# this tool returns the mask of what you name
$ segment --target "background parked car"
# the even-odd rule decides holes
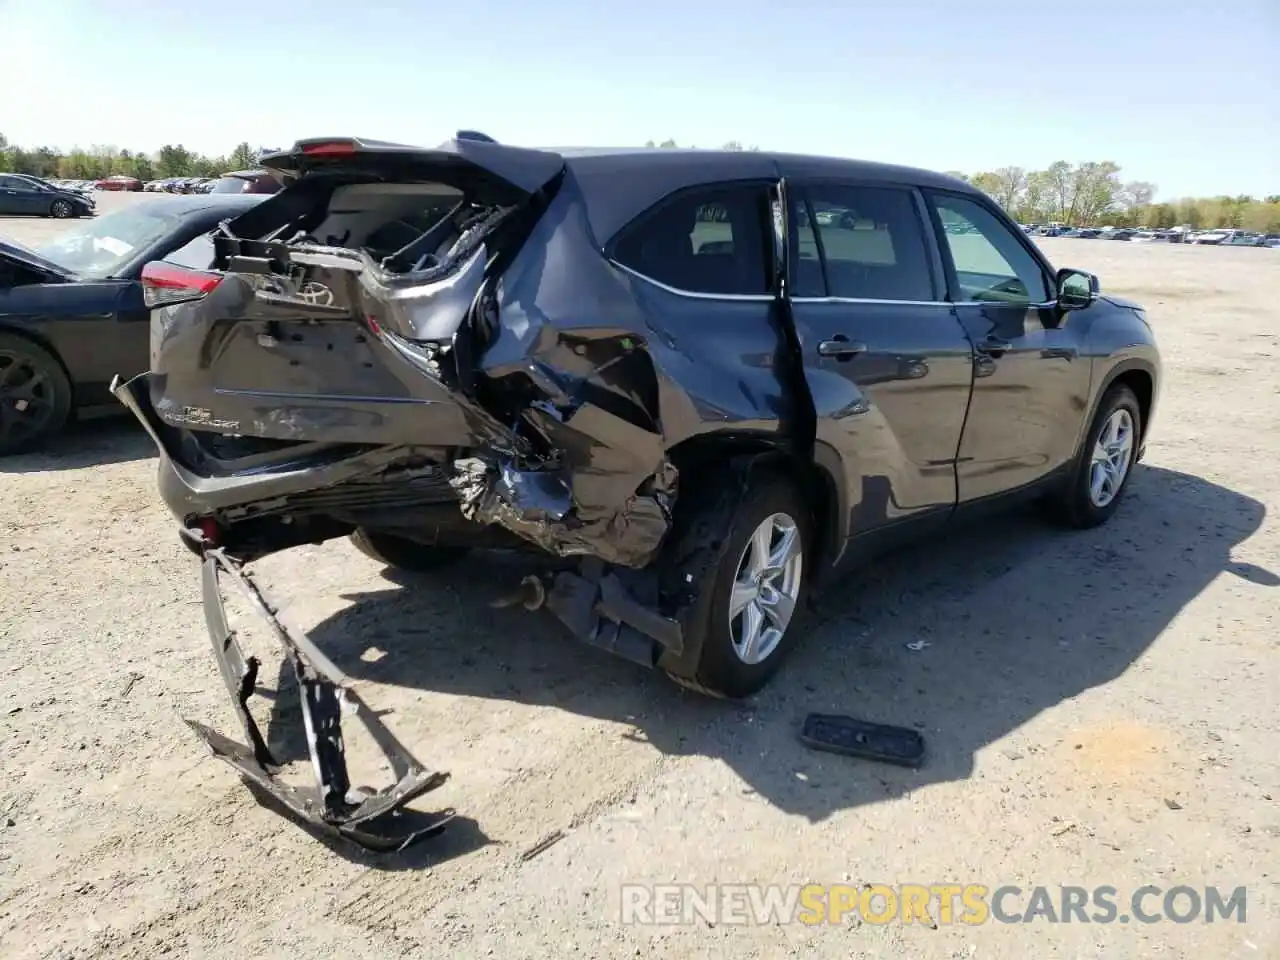
[[[18,174],[0,174],[0,215],[27,215],[66,218],[94,215],[95,207],[93,199],[78,191],[60,188],[37,178]]]
[[[210,265],[214,254],[208,233],[218,222],[241,213],[264,198],[260,196],[152,197],[69,230],[37,251],[0,240],[0,456],[35,444],[57,433],[72,415],[125,412],[107,391],[112,376],[136,374],[148,368],[150,325],[139,279],[143,264],[160,257],[196,269]]]
[[[97,181],[95,185],[96,189],[110,191],[141,191],[143,186],[141,181],[136,178],[119,175],[114,175]]]
[[[266,170],[241,170],[225,173],[211,185],[210,193],[219,194],[234,194],[238,193],[259,194],[273,194],[281,190],[282,182]]]
[[[1269,247],[1270,245],[1266,238],[1260,235],[1254,234],[1238,234],[1229,237],[1220,244],[1224,246],[1265,247]]]

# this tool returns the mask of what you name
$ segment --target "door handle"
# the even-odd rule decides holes
[[[842,334],[837,334],[832,339],[823,341],[818,344],[818,355],[824,357],[834,357],[843,360],[867,351],[866,343],[852,342]]]
[[[1001,356],[1012,348],[1012,344],[1008,341],[993,337],[989,337],[978,343],[976,349],[983,354],[994,357]]]

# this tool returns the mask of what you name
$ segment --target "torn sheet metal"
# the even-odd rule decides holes
[[[556,574],[545,597],[545,606],[579,639],[648,668],[654,668],[663,655],[678,656],[684,651],[684,640],[681,624],[639,601],[615,571],[607,571],[603,562],[594,557],[582,560],[579,572],[561,571]]]
[[[498,524],[557,556],[591,556],[613,564],[635,568],[643,567],[654,557],[669,527],[676,488],[677,471],[667,460],[645,486],[616,506],[605,503],[579,505],[573,491],[582,474],[567,475],[563,471],[517,469],[510,461],[493,462],[480,458],[468,458],[454,462],[455,474],[450,483],[459,495],[462,514],[473,521]]]
[[[520,411],[516,436],[534,436],[547,455],[548,464],[531,470],[509,458],[471,457],[455,462],[455,483],[464,515],[480,523],[498,523],[556,556],[592,556],[605,562],[640,569],[654,558],[670,526],[679,475],[667,452],[656,408],[656,382],[652,364],[641,339],[626,332],[597,331],[591,336],[566,336],[544,329],[529,358],[518,367],[489,371],[496,378],[519,376],[533,394]]]
[[[424,253],[403,272],[390,272],[366,251],[314,243],[246,240],[221,234],[214,238],[217,255],[232,269],[251,280],[258,301],[265,305],[304,306],[314,318],[359,316],[376,328],[388,330],[411,341],[447,342],[461,326],[483,282],[488,251],[472,227],[443,255]]]
[[[401,850],[420,839],[440,831],[454,814],[447,810],[426,823],[407,828],[398,822],[403,806],[447,781],[447,773],[426,771],[352,688],[349,679],[308,639],[291,631],[278,617],[278,611],[244,570],[218,549],[204,551],[202,586],[206,623],[223,680],[233,700],[248,745],[237,743],[201,724],[187,720],[190,727],[218,757],[300,819],[320,831],[376,851]],[[219,580],[228,575],[272,628],[294,670],[297,679],[311,764],[317,778],[314,791],[288,785],[277,778],[281,765],[276,761],[247,706],[256,686],[260,663],[255,657],[245,659],[226,618]],[[357,718],[384,755],[397,781],[393,785],[369,794],[352,788],[347,771],[341,725],[344,716]]]

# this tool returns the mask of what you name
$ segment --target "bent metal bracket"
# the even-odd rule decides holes
[[[202,587],[207,626],[222,678],[234,703],[248,745],[238,743],[189,719],[188,724],[216,756],[281,804],[288,813],[324,834],[379,852],[397,851],[441,830],[455,815],[448,809],[410,827],[402,813],[406,804],[446,782],[448,773],[425,770],[351,687],[350,679],[312,643],[280,621],[277,608],[243,568],[217,548],[203,552]],[[220,578],[229,577],[270,625],[295,671],[309,754],[316,781],[314,791],[293,786],[278,778],[282,765],[275,759],[247,706],[255,688],[260,664],[256,657],[245,658],[226,617]],[[343,717],[354,718],[363,725],[390,765],[396,783],[372,793],[353,788],[349,779],[341,725]]]

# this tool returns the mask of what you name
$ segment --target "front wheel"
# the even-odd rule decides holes
[[[359,551],[372,559],[389,567],[415,572],[426,572],[449,565],[463,558],[469,552],[466,547],[429,545],[389,534],[361,529],[350,535],[350,541]]]
[[[700,622],[692,628],[700,634],[699,652],[696,663],[667,668],[670,675],[679,683],[709,694],[736,698],[748,696],[762,689],[777,671],[798,637],[794,625],[807,596],[812,537],[809,514],[794,484],[782,476],[766,476],[750,489],[734,514],[719,561],[706,572],[697,592],[709,594],[709,602],[700,605]]]
[[[46,350],[22,337],[0,333],[0,456],[19,452],[39,444],[60,431],[70,415],[72,404],[72,387],[57,359]]]
[[[1115,384],[1104,395],[1065,487],[1048,503],[1054,514],[1067,525],[1080,529],[1092,528],[1106,522],[1117,509],[1130,477],[1140,443],[1142,426],[1140,406],[1132,390],[1123,384]]]
[[[59,199],[54,201],[51,205],[50,210],[50,214],[53,218],[62,219],[69,218],[74,215],[74,209],[69,201]]]

